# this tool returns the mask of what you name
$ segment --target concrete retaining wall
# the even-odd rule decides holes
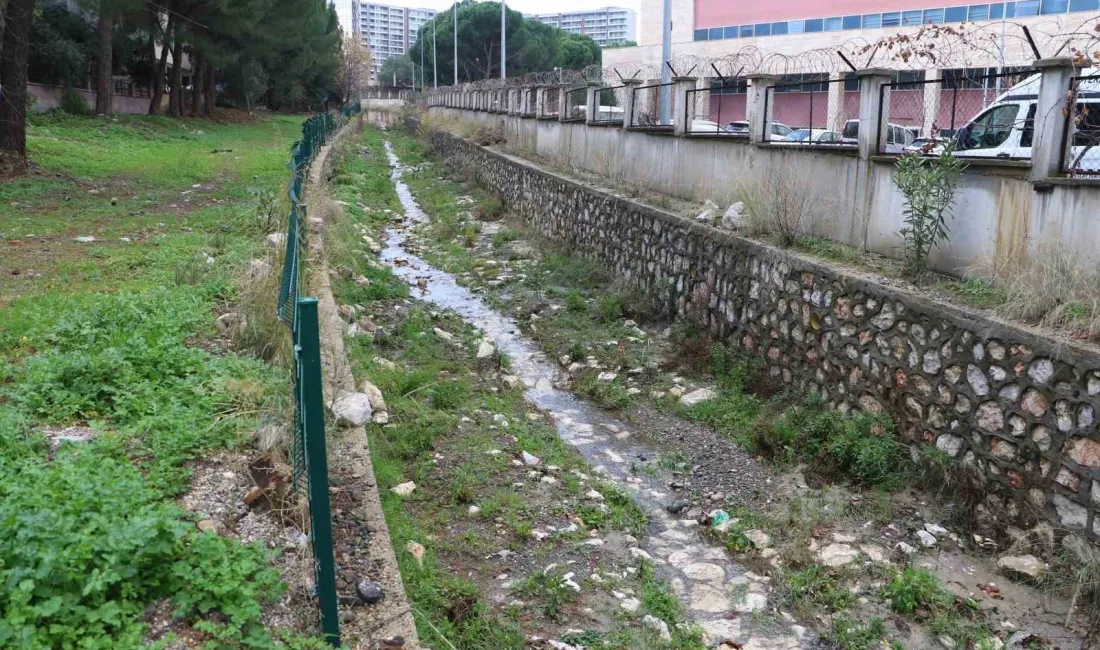
[[[724,207],[736,199],[738,186],[778,174],[801,186],[806,184],[816,209],[811,232],[895,258],[902,257],[903,196],[893,184],[894,162],[886,156],[861,161],[853,151],[833,151],[781,145],[754,145],[742,140],[674,136],[621,129],[432,106],[430,114],[454,117],[503,129],[509,151],[550,161],[564,168],[575,168],[699,203],[709,198]],[[950,239],[933,251],[929,264],[938,271],[959,276],[977,264],[1018,255],[1032,249],[1041,238],[1051,238],[1084,259],[1100,260],[1100,250],[1093,244],[1100,239],[1100,185],[1075,180],[1034,186],[1027,163],[986,161],[972,163],[964,174],[953,210]]]
[[[61,106],[62,87],[31,83],[27,83],[28,93],[36,99],[32,110],[43,112]],[[148,97],[134,97],[126,95],[112,94],[112,109],[115,114],[144,114],[148,113],[150,102]],[[95,90],[75,89],[84,98],[90,112],[94,112],[97,95]]]
[[[1100,402],[1100,354],[1068,342],[1046,337],[913,294],[600,191],[508,155],[492,151],[446,133],[433,132],[432,144],[443,159],[461,161],[483,185],[497,192],[512,211],[544,235],[600,262],[616,275],[653,290],[667,291],[679,314],[695,318],[716,335],[732,338],[765,360],[769,374],[806,392],[818,392],[835,408],[888,412],[899,424],[900,435],[913,446],[936,445],[983,480],[975,515],[981,527],[1031,526],[1042,520],[1100,540],[1100,441],[1095,424]],[[678,148],[722,146],[731,158],[745,149],[735,145],[653,138],[674,161]],[[847,158],[834,155],[814,184],[859,182],[846,176]],[[526,133],[532,138],[569,125],[537,126]],[[618,143],[626,149],[641,146],[627,132]],[[992,185],[1011,182],[985,176],[982,182]],[[579,145],[594,151],[596,140]]]

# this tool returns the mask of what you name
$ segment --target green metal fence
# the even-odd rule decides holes
[[[292,331],[294,352],[294,407],[292,440],[293,490],[307,497],[310,517],[310,536],[315,564],[315,589],[319,604],[322,633],[335,648],[340,645],[331,515],[329,496],[317,298],[300,296],[301,259],[306,245],[306,211],[302,192],[310,164],[320,149],[339,126],[359,111],[358,105],[352,105],[338,112],[314,115],[304,122],[302,139],[291,148],[289,195],[291,205],[286,236],[286,251],[277,305],[279,317]]]

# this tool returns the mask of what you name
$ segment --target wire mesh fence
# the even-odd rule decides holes
[[[845,136],[850,124],[859,125],[859,100],[858,81],[854,75],[831,79],[827,73],[796,75],[765,89],[764,114],[770,117],[763,124],[761,138],[774,144],[795,144],[817,147],[856,147],[856,138]]]
[[[559,87],[549,87],[544,90],[544,104],[541,117],[558,117],[561,106],[561,93]]]
[[[876,151],[883,154],[920,153],[937,156],[947,145],[953,147],[955,154],[962,157],[1030,160],[1034,133],[1035,103],[1039,82],[1030,70],[1020,69],[991,72],[985,69],[942,70],[938,78],[924,79],[924,73],[909,73],[908,78],[898,78],[880,89],[880,131],[876,136]]]
[[[524,102],[521,104],[522,116],[534,116],[537,108],[537,89],[533,88],[530,88],[524,91]]]
[[[747,116],[747,81],[742,79],[712,80],[707,87],[689,90],[686,94],[684,119],[687,133],[691,135],[715,135],[747,138],[749,134]]]
[[[583,86],[567,90],[564,94],[564,103],[561,116],[562,121],[582,121],[586,119],[587,103],[587,87]]]
[[[1064,162],[1064,172],[1073,177],[1100,177],[1100,76],[1081,77],[1072,80],[1065,110],[1067,122],[1066,136],[1069,141]]]
[[[640,85],[632,89],[633,94],[632,109],[628,126],[640,128],[671,128],[673,124],[672,106],[672,83]]]
[[[626,87],[622,85],[601,88],[598,94],[595,113],[591,121],[600,124],[622,124],[624,120],[624,107],[626,103]]]
[[[343,107],[338,113],[318,114],[305,121],[301,140],[292,145],[288,191],[290,202],[286,238],[286,248],[277,304],[279,319],[292,330],[294,371],[291,459],[293,471],[291,485],[295,493],[305,495],[309,508],[310,535],[315,565],[314,587],[321,615],[321,627],[326,638],[335,648],[340,645],[332,529],[324,419],[324,404],[321,371],[319,327],[316,298],[300,296],[301,263],[306,237],[303,188],[310,163],[338,126],[360,112],[359,103]]]

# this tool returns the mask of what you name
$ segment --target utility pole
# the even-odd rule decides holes
[[[437,22],[434,16],[432,20],[433,32],[433,88],[438,88],[438,80],[437,67],[438,59],[436,45]]]
[[[501,0],[501,58],[500,65],[501,69],[500,74],[503,81],[506,77],[506,4],[505,0]]]
[[[420,51],[420,55],[421,63],[420,61],[421,79],[421,91],[423,91],[425,84],[424,46],[426,45],[421,41],[425,31],[422,26],[418,35],[417,44]]]
[[[458,55],[457,40],[458,24],[457,20],[458,4],[459,3],[455,2],[453,8],[454,36],[454,68],[453,85],[458,86]]]
[[[662,85],[660,97],[660,118],[661,124],[666,125],[670,123],[671,101],[671,95],[669,63],[671,59],[671,23],[672,19],[671,0],[663,0],[662,48],[661,81]]]

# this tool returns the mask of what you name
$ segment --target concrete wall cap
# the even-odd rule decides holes
[[[776,75],[765,73],[753,73],[745,76],[750,81],[764,81],[777,80],[779,77]]]
[[[1039,59],[1033,62],[1032,67],[1038,69],[1044,69],[1064,67],[1069,68],[1086,68],[1091,67],[1091,62],[1087,59],[1078,60],[1071,57],[1055,57],[1049,58]]]
[[[886,76],[893,77],[896,71],[885,68],[864,68],[856,71],[856,74],[859,78],[871,76]]]
[[[643,79],[630,78],[626,78],[621,81],[625,85],[639,85],[643,83]]]
[[[697,80],[697,78],[692,76],[676,76],[671,79],[672,82],[684,82],[691,81],[693,82]]]

